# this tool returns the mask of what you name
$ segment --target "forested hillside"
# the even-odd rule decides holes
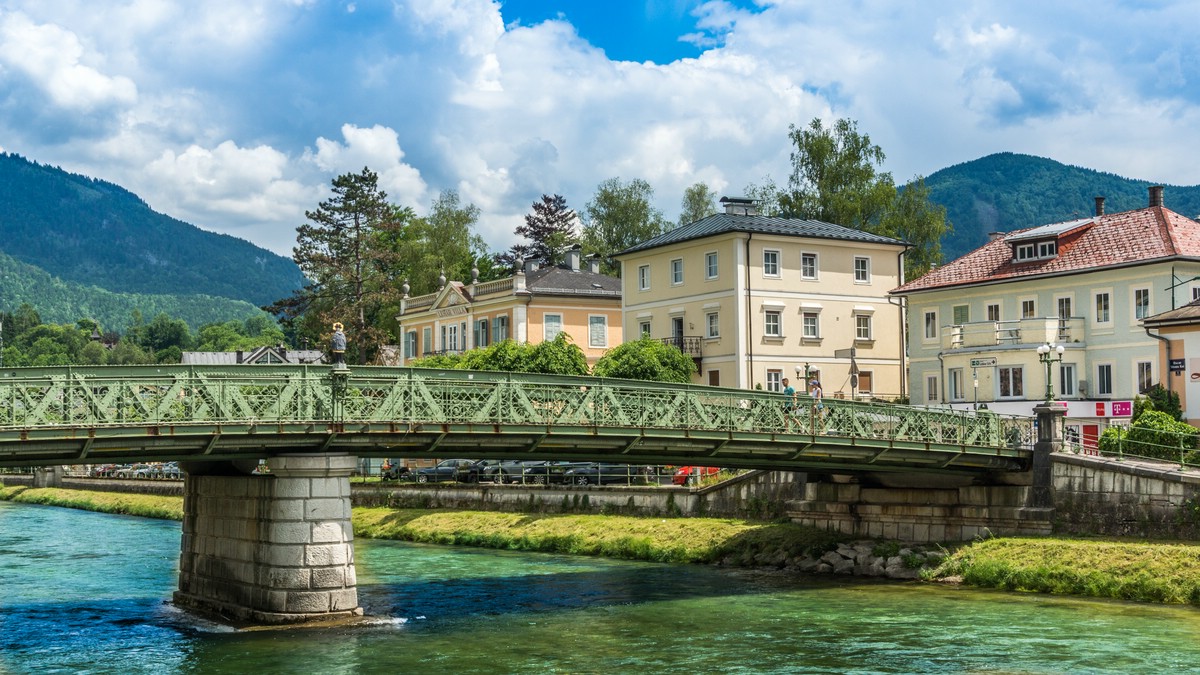
[[[955,231],[942,243],[946,261],[950,260],[986,243],[988,232],[1001,232],[1087,216],[1094,213],[1094,196],[1106,197],[1105,208],[1109,213],[1145,207],[1148,203],[1147,187],[1161,183],[1150,180],[1137,180],[1083,168],[1065,165],[1049,159],[1011,153],[999,153],[937,171],[926,178],[931,201],[944,205]],[[1176,212],[1193,218],[1200,214],[1200,186],[1183,187],[1167,185],[1164,196],[1165,206]]]
[[[0,253],[0,308],[18,308],[23,302],[33,306],[44,322],[74,324],[81,319],[94,319],[106,331],[125,332],[130,326],[136,309],[147,322],[161,313],[186,322],[193,331],[204,325],[267,315],[253,305],[244,301],[203,295],[168,295],[116,293],[92,286],[65,282],[53,277],[43,270]]]
[[[162,295],[209,295],[242,300],[261,306],[287,296],[305,284],[304,279],[294,262],[236,237],[208,232],[151,210],[139,197],[118,186],[32,162],[14,154],[0,154],[0,252],[38,267],[63,280],[120,292]]]

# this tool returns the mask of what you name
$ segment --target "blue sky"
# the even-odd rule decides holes
[[[1200,184],[1200,43],[1194,39],[1200,3],[1182,0],[1140,3],[1117,0],[968,0],[916,3],[885,0],[749,0],[565,2],[538,0],[119,0],[0,0],[0,149],[128,187],[160,212],[288,254],[305,213],[326,196],[332,177],[370,165],[393,200],[424,213],[441,190],[453,189],[482,212],[477,230],[495,251],[509,248],[515,228],[541,194],[561,194],[580,211],[603,180],[642,178],[655,188],[655,205],[674,221],[685,188],[702,180],[720,194],[736,195],[768,176],[783,185],[789,172],[788,125],[850,117],[886,152],[886,168],[901,181],[999,151],[1020,152],[1170,185]]]

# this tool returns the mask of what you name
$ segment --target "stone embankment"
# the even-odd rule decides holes
[[[920,579],[922,569],[936,567],[950,554],[940,547],[917,544],[901,544],[894,542],[858,541],[849,543],[840,543],[835,550],[799,556],[788,556],[781,552],[773,554],[765,553],[757,555],[752,561],[740,560],[735,553],[721,561],[721,565],[771,567],[810,574],[850,575],[906,580]]]

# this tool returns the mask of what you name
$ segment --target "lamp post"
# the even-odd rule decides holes
[[[1046,343],[1037,348],[1039,360],[1045,367],[1046,375],[1045,379],[1046,383],[1046,391],[1045,400],[1049,402],[1055,400],[1052,383],[1052,365],[1055,363],[1061,364],[1065,349],[1063,345],[1055,345],[1051,343]]]

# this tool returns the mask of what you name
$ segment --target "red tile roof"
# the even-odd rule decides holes
[[[1050,259],[1014,262],[1011,244],[1003,239],[997,239],[890,292],[898,295],[929,290],[1052,275],[1058,275],[1173,258],[1200,258],[1200,223],[1163,207],[1156,206],[1095,217],[1091,225],[1073,229],[1058,239],[1058,255]],[[1008,233],[1029,232],[1033,227]]]

